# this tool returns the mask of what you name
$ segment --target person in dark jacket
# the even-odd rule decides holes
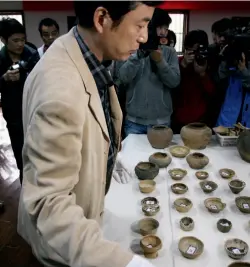
[[[17,20],[8,18],[0,21],[0,37],[5,46],[0,50],[0,83],[1,101],[3,116],[6,121],[12,147],[18,168],[20,172],[20,179],[22,183],[22,154],[23,140],[22,109],[22,99],[24,83],[28,75],[39,59],[37,51],[26,45],[25,30],[22,24],[20,24]]]

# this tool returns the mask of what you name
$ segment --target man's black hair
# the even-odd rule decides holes
[[[205,46],[203,47],[208,47],[209,43],[208,38],[208,36],[206,32],[202,30],[193,30],[188,33],[185,38],[184,45],[185,48],[190,48],[194,46],[195,44],[199,44]]]
[[[95,10],[99,7],[103,7],[104,8],[108,11],[111,18],[115,23],[117,26],[120,23],[124,15],[125,15],[129,12],[135,9],[139,3],[142,3],[148,6],[156,7],[163,3],[163,1],[79,1],[75,0],[74,3],[74,8],[77,19],[78,24],[84,28],[92,28],[94,25],[93,18]]]
[[[158,27],[166,25],[168,28],[169,26],[172,22],[172,20],[167,11],[159,8],[156,8],[152,19],[152,22],[155,27]]]
[[[168,30],[168,36],[167,34],[168,42],[169,40],[168,47],[171,43],[172,40],[173,42],[174,47],[175,47],[177,40],[176,34],[172,31],[170,30]]]
[[[10,18],[3,18],[0,22],[0,37],[1,37],[7,42],[10,36],[11,36],[14,34],[25,34],[25,29],[23,25],[18,21],[16,19]]]
[[[38,29],[40,33],[41,36],[42,34],[42,26],[50,27],[55,26],[58,32],[59,32],[60,29],[58,23],[53,19],[49,18],[45,18],[41,20],[39,24]]]
[[[233,23],[231,19],[227,18],[224,18],[214,23],[213,24],[211,28],[212,33],[220,35],[221,34],[227,32],[227,31],[232,29],[233,27]]]

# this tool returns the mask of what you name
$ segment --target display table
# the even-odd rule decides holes
[[[142,194],[139,190],[138,184],[139,180],[135,177],[134,168],[139,161],[148,161],[149,156],[156,151],[163,151],[169,153],[168,149],[162,150],[156,150],[151,147],[147,139],[147,135],[129,135],[124,141],[121,153],[123,164],[133,175],[130,183],[126,184],[119,184],[113,179],[111,188],[106,198],[104,221],[103,229],[105,237],[119,243],[126,249],[131,249],[136,253],[141,253],[139,243],[142,236],[137,233],[137,221],[145,217],[142,211],[140,202],[144,197],[153,196],[159,200],[161,210],[154,218],[158,220],[160,224],[157,234],[161,239],[163,243],[163,247],[159,252],[159,258],[150,261],[157,267],[225,267],[235,260],[229,258],[224,249],[224,244],[227,239],[234,238],[238,238],[244,240],[250,247],[250,214],[244,214],[240,212],[236,206],[234,201],[236,196],[250,196],[250,165],[241,159],[235,147],[220,147],[214,139],[207,149],[200,151],[209,157],[210,163],[205,169],[209,174],[208,180],[215,181],[218,185],[218,189],[214,192],[210,194],[206,194],[200,189],[199,181],[195,175],[195,170],[190,169],[185,159],[173,158],[171,163],[168,168],[161,169],[159,175],[155,178],[156,184],[156,190],[150,194]],[[190,260],[183,258],[178,249],[178,241],[185,236],[193,236],[199,238],[204,244],[204,251],[202,255],[196,259]],[[234,170],[238,178],[246,182],[246,187],[239,195],[235,195],[229,190],[228,180],[220,178],[219,171],[222,168],[230,168]],[[175,195],[170,188],[176,181],[172,180],[168,174],[168,170],[174,168],[182,168],[187,170],[188,174],[181,182],[187,185],[189,189],[187,193],[182,195]],[[204,199],[215,196],[213,197],[220,197],[227,206],[223,211],[218,214],[213,214],[208,212],[204,205]],[[180,197],[188,197],[193,203],[193,208],[187,213],[179,213],[173,207],[174,200]],[[180,229],[179,223],[180,219],[185,216],[193,218],[195,225],[194,229],[190,232],[185,232]],[[231,231],[223,234],[217,230],[217,221],[222,218],[225,218],[231,221],[233,225]],[[182,143],[179,136],[174,136],[173,141],[173,145]],[[250,261],[250,251],[243,260]]]

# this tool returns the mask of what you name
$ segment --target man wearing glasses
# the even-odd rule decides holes
[[[42,38],[44,44],[39,48],[38,47],[38,51],[40,58],[41,58],[49,47],[59,36],[59,27],[58,23],[54,20],[50,18],[46,18],[40,21],[38,29],[39,30],[41,38]]]

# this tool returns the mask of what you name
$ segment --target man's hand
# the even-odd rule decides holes
[[[113,172],[113,178],[119,183],[125,184],[129,182],[131,179],[131,175],[127,169],[124,166],[122,162],[122,158],[121,158],[120,154],[118,154],[115,165]]]
[[[159,50],[155,50],[150,53],[150,57],[153,61],[158,62],[160,62],[161,61],[163,56],[162,54],[162,50],[158,49]]]
[[[18,81],[20,78],[20,74],[18,69],[16,70],[8,70],[3,76],[4,80],[8,82],[10,81],[15,82],[13,81]]]
[[[181,65],[185,68],[190,64],[194,62],[194,60],[195,56],[193,51],[191,51],[185,50],[184,55],[184,57],[182,61],[181,60]]]
[[[195,60],[194,63],[194,71],[202,77],[204,77],[206,73],[207,67],[207,60],[204,65],[200,66],[200,64],[199,66]]]
[[[242,60],[239,60],[238,64],[238,68],[241,72],[242,71],[246,68],[246,60],[245,55],[246,54],[242,53]]]

